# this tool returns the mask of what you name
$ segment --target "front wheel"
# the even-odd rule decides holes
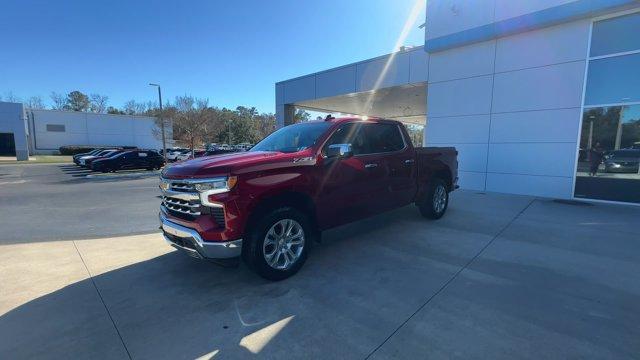
[[[298,272],[306,260],[309,246],[311,242],[310,238],[312,231],[308,218],[302,213],[292,207],[282,207],[269,212],[256,222],[256,225],[248,235],[246,246],[243,250],[243,259],[251,269],[264,278],[275,281],[286,279]]]
[[[425,197],[418,206],[422,216],[432,219],[440,219],[445,213],[448,207],[449,195],[446,183],[442,179],[436,178],[432,180],[427,193]]]

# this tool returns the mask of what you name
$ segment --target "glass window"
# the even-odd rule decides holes
[[[593,28],[591,47],[591,57],[600,56],[623,52],[636,50],[640,49],[640,12],[628,15],[600,21],[594,23]]]
[[[362,124],[350,123],[341,126],[335,131],[325,145],[324,152],[328,147],[329,145],[340,144],[351,144],[353,153],[355,156],[369,152],[367,143],[362,130]]]
[[[370,153],[380,153],[397,151],[403,149],[405,145],[399,127],[394,124],[372,124],[364,127],[367,140],[370,144]]]
[[[583,119],[576,179],[575,196],[594,199],[640,203],[640,105],[599,107],[585,109]]]
[[[636,54],[599,59],[590,61],[589,65],[586,96],[585,101],[585,105],[613,104],[640,101],[640,53]]]
[[[313,122],[300,123],[284,127],[272,133],[253,147],[250,151],[258,151],[293,152],[301,151],[314,145],[319,138],[332,126],[332,122],[318,121],[311,121]]]

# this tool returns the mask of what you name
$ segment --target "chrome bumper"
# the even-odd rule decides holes
[[[164,238],[170,245],[196,258],[203,259],[228,259],[240,256],[242,247],[242,239],[224,242],[205,242],[195,230],[179,225],[168,220],[164,214],[160,212],[159,216]]]

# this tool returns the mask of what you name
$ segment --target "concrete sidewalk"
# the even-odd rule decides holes
[[[266,358],[583,358],[634,358],[640,351],[640,208],[600,205],[570,205],[524,197],[456,191],[448,215],[434,223],[421,218],[415,208],[409,207],[327,232],[298,276],[276,284],[262,280],[245,268],[227,269],[186,257],[167,246],[159,234],[88,240],[0,245],[0,358],[194,358],[203,357],[242,358],[255,355]]]

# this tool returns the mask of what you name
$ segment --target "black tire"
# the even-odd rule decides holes
[[[306,261],[309,248],[313,241],[313,230],[311,223],[306,215],[294,208],[290,207],[280,207],[264,214],[251,226],[243,245],[242,258],[249,268],[265,279],[276,281],[283,280],[297,273]],[[295,261],[287,269],[277,269],[268,264],[264,254],[264,245],[268,231],[276,224],[280,221],[286,219],[295,220],[302,227],[304,241],[301,252]]]
[[[445,213],[448,207],[449,193],[447,185],[445,181],[439,178],[434,178],[430,183],[427,193],[422,202],[418,204],[419,210],[423,217],[431,219],[440,219]],[[440,200],[436,201],[436,196]],[[440,198],[444,195],[444,199]],[[444,204],[441,204],[443,200]]]

